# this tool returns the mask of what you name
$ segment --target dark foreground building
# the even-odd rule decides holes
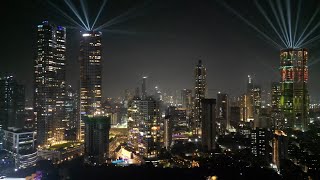
[[[106,163],[107,157],[108,159],[109,145],[109,136],[110,124],[111,120],[110,117],[104,117],[100,116],[102,117],[86,117],[84,118],[85,126],[85,157],[84,161],[86,164],[93,165],[100,165]]]

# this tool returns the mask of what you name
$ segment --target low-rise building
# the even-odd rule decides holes
[[[15,162],[15,168],[20,169],[20,168],[24,168],[36,165],[37,159],[37,151],[35,147],[35,132],[22,129],[14,128],[8,128],[7,130],[3,130],[4,133],[3,146],[6,151],[13,155]]]

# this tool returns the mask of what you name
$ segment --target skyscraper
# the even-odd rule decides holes
[[[198,63],[195,68],[195,95],[194,110],[193,129],[193,134],[199,136],[201,135],[201,131],[202,115],[201,117],[202,111],[202,105],[201,101],[206,97],[207,84],[206,83],[206,69],[203,65],[201,60],[199,60]]]
[[[37,54],[34,65],[34,109],[37,115],[37,141],[39,145],[47,145],[62,140],[64,136],[62,121],[64,117],[63,111],[64,101],[65,71],[66,55],[65,57],[66,45],[66,30],[64,27],[51,24],[47,21],[43,21],[42,24],[38,25],[37,36]]]
[[[280,109],[283,116],[283,120],[286,127],[292,128],[300,130],[307,130],[308,120],[309,97],[307,85],[308,77],[308,68],[307,64],[308,58],[308,53],[307,49],[295,49],[291,48],[281,50],[280,55],[280,71],[281,75],[280,86],[281,95],[280,102]]]
[[[143,100],[146,99],[147,95],[147,77],[143,77],[142,82],[142,98]]]
[[[272,143],[272,150],[273,148],[272,155],[272,161],[277,167],[279,171],[283,168],[282,162],[288,158],[288,139],[287,134],[280,130],[275,130],[274,135],[274,137]]]
[[[156,158],[160,151],[161,146],[163,142],[163,136],[160,125],[160,101],[155,100],[151,97],[147,97],[144,101],[138,98],[134,98],[130,104],[128,111],[129,113],[128,122],[129,130],[128,145],[132,147],[136,153],[141,155],[146,158]]]
[[[192,108],[192,90],[190,89],[184,89],[182,90],[181,91],[181,95],[182,107],[186,109],[187,115],[188,116],[190,116]]]
[[[252,76],[248,74],[247,88],[246,92],[241,98],[240,106],[241,120],[245,122],[249,122],[259,118],[259,116],[261,105],[261,87],[255,84],[254,85],[254,80]]]
[[[82,115],[81,122],[81,134],[80,139],[84,139],[84,127],[83,116],[94,115],[101,114],[101,110],[102,82],[102,54],[101,37],[102,35],[101,32],[88,31],[90,32],[85,32],[81,34],[80,47],[80,91],[81,117]]]
[[[230,127],[229,110],[229,99],[227,94],[218,92],[217,97],[216,112],[217,120],[219,123],[219,132],[220,134],[224,134]]]
[[[5,76],[0,77],[0,130],[3,129],[7,129],[8,127],[23,128],[24,124],[25,110],[25,89],[23,85],[19,84],[13,76],[9,75],[5,75]]]
[[[105,117],[101,116],[97,117],[89,116],[84,117],[85,127],[85,155],[84,160],[86,164],[93,165],[101,165],[105,163],[109,155],[109,136],[110,124],[111,120],[110,117],[105,116]]]
[[[273,127],[276,129],[282,129],[284,126],[284,122],[282,122],[282,120],[280,110],[280,100],[281,94],[280,87],[280,83],[276,82],[273,82],[271,86],[271,115]]]
[[[216,100],[214,99],[203,99],[201,100],[202,104],[202,112],[201,116],[203,117],[201,124],[202,122],[202,132],[201,137],[202,141],[202,145],[207,151],[211,151],[215,149],[216,143],[216,134],[217,136],[216,129]]]
[[[66,88],[65,108],[65,119],[63,123],[63,127],[65,128],[65,137],[69,140],[75,141],[80,139],[80,107],[79,92],[78,94],[76,90],[74,90],[69,84]]]
[[[270,139],[271,141],[271,131],[270,131],[267,129],[257,128],[253,130],[252,129],[250,138],[251,142],[251,153],[257,158],[263,160],[268,160],[269,158],[269,151],[271,150],[269,144]]]
[[[156,158],[159,154],[162,143],[161,141],[162,137],[160,136],[162,136],[160,128],[160,102],[153,99],[154,98],[148,97],[147,99],[140,101],[139,105],[139,109],[143,119],[143,122],[142,127],[140,124],[140,129],[143,134],[142,143],[146,150],[142,153],[145,157],[150,158]]]

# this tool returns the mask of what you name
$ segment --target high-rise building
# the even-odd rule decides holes
[[[5,75],[5,76],[0,77],[0,130],[2,129],[6,129],[9,127],[23,128],[24,124],[25,110],[25,89],[23,85],[19,84],[13,76],[9,75]]]
[[[231,106],[230,109],[230,126],[236,129],[237,129],[238,125],[239,127],[240,119],[240,107],[238,106]]]
[[[143,77],[142,80],[142,98],[143,100],[147,98],[147,77]]]
[[[240,103],[240,107],[241,121],[246,122],[254,121],[254,120],[259,118],[259,116],[261,105],[261,87],[255,84],[254,83],[252,76],[248,75],[247,88],[247,90],[245,94],[241,96]]]
[[[199,60],[198,63],[195,68],[195,93],[194,106],[193,133],[194,135],[199,136],[201,135],[201,130],[202,118],[201,113],[202,115],[202,102],[201,102],[206,96],[207,87],[206,80],[206,69],[203,65],[201,60]]]
[[[308,58],[308,53],[307,49],[295,49],[291,48],[281,50],[280,55],[280,71],[281,75],[280,86],[281,95],[280,102],[280,108],[283,118],[282,116],[285,127],[301,130],[306,130],[308,125],[309,94],[308,93],[307,83],[308,79],[308,68],[307,64]]]
[[[101,165],[105,163],[109,155],[109,141],[110,121],[111,121],[110,117],[104,116],[96,116],[96,117],[89,115],[84,118],[85,126],[85,163],[91,165]]]
[[[161,125],[160,121],[161,117],[160,110],[160,102],[148,96],[144,101],[138,98],[132,100],[129,107],[128,112],[129,112],[128,119],[129,135],[128,140],[128,144],[134,149],[136,153],[141,155],[147,158],[157,158],[163,143],[163,130],[161,129]]]
[[[172,118],[171,120],[170,116],[169,116],[165,118],[164,123],[164,136],[163,134],[164,138],[164,146],[167,150],[170,149],[172,141],[172,137],[173,125]]]
[[[186,109],[187,115],[188,116],[190,117],[192,110],[193,101],[192,96],[192,90],[190,89],[184,89],[182,90],[181,91],[181,95],[182,107]]]
[[[218,125],[219,134],[224,134],[230,127],[229,110],[229,99],[227,94],[218,92],[220,93],[217,94],[216,109],[216,114]]]
[[[132,99],[129,104],[128,111],[128,131],[129,129],[128,138],[128,146],[130,146],[133,150],[134,148],[135,153],[138,154],[140,153],[140,147],[142,146],[139,146],[142,140],[143,134],[140,134],[140,125],[143,124],[143,119],[140,112],[139,107],[140,102],[141,100],[139,97],[135,96],[136,97]]]
[[[36,125],[36,118],[34,110],[32,107],[26,107],[25,110],[24,128],[24,129],[28,130],[32,131],[31,130],[35,131],[37,126]]]
[[[272,161],[275,166],[276,164],[277,169],[281,172],[281,170],[283,167],[282,162],[288,158],[288,138],[286,134],[283,131],[279,130],[275,130],[272,145],[273,150],[272,153]]]
[[[270,131],[267,129],[257,128],[253,130],[252,129],[250,138],[251,142],[251,152],[256,158],[267,161],[269,158],[269,149],[270,151],[269,141],[271,140]]]
[[[202,113],[201,115],[203,119],[202,120],[202,135],[201,133],[202,146],[208,151],[210,151],[215,150],[216,144],[216,134],[217,136],[216,129],[216,100],[214,99],[203,99],[201,100],[202,104]]]
[[[249,122],[254,120],[254,112],[252,100],[252,96],[249,94],[245,94],[241,96],[240,101],[240,113],[241,121],[244,122]]]
[[[273,82],[271,86],[271,114],[272,124],[275,129],[281,129],[285,126],[284,125],[282,121],[280,109],[280,100],[281,94],[280,87],[280,83],[274,82]]]
[[[100,32],[91,31],[87,32],[83,32],[81,35],[80,46],[80,59],[79,57],[80,65],[80,104],[81,117],[80,126],[81,130],[80,135],[80,139],[83,140],[84,138],[84,126],[83,117],[91,115],[100,115],[102,112],[101,104],[102,90],[102,52],[101,39],[102,33]]]
[[[143,132],[143,136],[142,143],[146,149],[143,153],[144,156],[148,158],[156,158],[159,154],[161,146],[163,142],[161,142],[163,138],[162,139],[163,134],[161,133],[160,124],[160,120],[161,116],[160,111],[160,102],[153,99],[153,98],[149,97],[145,100],[142,100],[139,105],[139,109],[144,121],[145,127],[141,126],[139,127],[142,127],[141,132]]]
[[[37,143],[40,145],[47,145],[63,140],[64,134],[62,124],[64,117],[64,103],[65,69],[66,58],[65,54],[66,48],[66,30],[64,27],[51,24],[47,21],[43,21],[42,24],[38,25],[37,34],[37,54],[34,65],[34,110],[37,116]]]
[[[70,141],[80,140],[80,99],[79,95],[76,90],[74,90],[69,84],[66,88],[65,105],[65,118],[63,122],[63,126],[65,129],[65,134],[66,140],[72,140]]]

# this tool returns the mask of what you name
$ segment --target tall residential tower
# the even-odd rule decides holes
[[[206,83],[206,69],[203,65],[201,60],[199,60],[198,63],[195,68],[195,91],[194,110],[193,129],[193,134],[199,136],[201,135],[202,111],[202,105],[201,101],[206,97],[207,84]]]

